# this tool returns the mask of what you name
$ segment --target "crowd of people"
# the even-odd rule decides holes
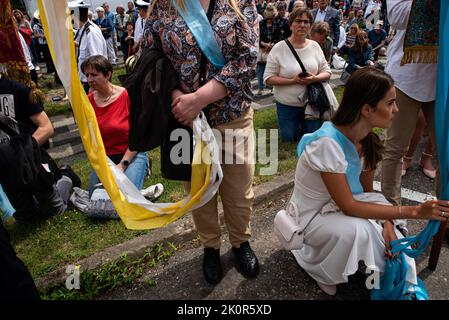
[[[79,3],[79,27],[75,35],[79,75],[97,117],[107,156],[124,172],[137,188],[141,188],[149,165],[146,153],[128,149],[131,102],[126,89],[111,83],[113,67],[117,61],[116,48],[118,42],[125,57],[135,54],[143,59],[155,50],[168,59],[180,85],[164,93],[171,98],[171,115],[182,125],[189,127],[200,112],[204,113],[211,127],[222,133],[231,128],[241,134],[240,143],[247,144],[253,128],[251,81],[255,70],[258,78],[259,94],[263,94],[265,87],[273,89],[281,140],[299,142],[294,190],[289,202],[296,207],[300,225],[311,224],[304,237],[304,248],[292,252],[298,263],[327,294],[335,295],[337,284],[347,282],[348,276],[357,272],[360,260],[384,271],[386,258],[392,258],[389,242],[406,235],[406,219],[418,219],[446,221],[449,216],[449,201],[429,200],[417,206],[401,206],[400,190],[401,178],[409,167],[407,161],[415,147],[410,141],[417,127],[420,111],[427,122],[431,144],[421,161],[428,177],[438,176],[430,166],[435,150],[435,129],[433,125],[436,75],[436,63],[401,64],[403,45],[413,0],[322,0],[304,1],[202,0],[198,2],[153,0],[151,4],[138,0],[128,2],[128,11],[119,5],[113,15],[107,3],[96,9],[97,19],[90,18],[87,5]],[[259,261],[250,244],[252,232],[250,223],[254,197],[253,188],[254,165],[246,157],[242,164],[222,163],[223,179],[219,188],[229,240],[240,272],[247,278],[256,278],[260,271]],[[192,216],[204,248],[203,273],[207,282],[214,285],[223,279],[220,253],[221,237],[216,194],[206,205],[193,211]],[[330,121],[307,117],[308,86],[315,83],[326,83],[330,78],[335,54],[348,61],[346,69],[350,74],[340,106]],[[0,81],[0,93],[9,97],[17,108],[15,121],[29,123],[15,133],[29,133],[32,145],[43,145],[54,132],[41,105],[27,102],[28,90],[3,77]],[[46,212],[56,214],[67,209],[68,196],[73,185],[80,185],[76,175],[67,167],[54,170],[41,204],[51,204]],[[28,195],[19,197],[19,184],[6,183],[9,177],[3,177],[0,203],[10,211],[13,206],[15,220],[23,221],[45,207],[29,205],[22,199],[39,199],[43,190],[28,190]],[[34,288],[23,265],[15,259],[4,230],[0,224],[0,259],[6,253],[5,265],[21,271],[6,281],[10,290],[26,292],[26,297],[35,297]],[[372,192],[374,172],[381,162],[382,194]],[[414,259],[407,259],[407,282],[414,286],[417,282]],[[215,33],[215,37],[200,37],[191,21],[201,22],[203,29]],[[385,72],[375,64],[387,45],[388,60]],[[93,171],[89,183],[89,197],[101,183]],[[15,17],[22,35],[27,40],[26,32],[21,31],[30,27],[18,13]],[[375,127],[386,129],[385,147],[373,131]],[[39,23],[32,27],[38,44],[44,46]],[[6,146],[13,137],[2,140]],[[23,278],[25,287],[17,286]]]

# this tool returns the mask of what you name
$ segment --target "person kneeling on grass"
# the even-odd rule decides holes
[[[4,201],[8,200],[12,205],[16,222],[22,224],[31,224],[35,220],[61,213],[66,211],[69,197],[73,185],[80,185],[80,180],[67,165],[61,171],[43,148],[55,131],[41,103],[32,103],[29,98],[31,89],[0,74],[0,94],[2,98],[0,102],[0,110],[6,110],[6,112],[0,112],[0,166],[4,169],[0,170],[0,182],[5,192],[2,196]]]
[[[374,169],[380,160],[379,149],[379,139],[372,130],[376,127],[387,129],[398,111],[396,104],[396,91],[392,77],[376,68],[368,67],[354,72],[347,82],[340,106],[331,122],[325,122],[319,130],[312,134],[304,135],[298,146],[299,159],[297,164],[294,190],[290,201],[297,209],[300,225],[304,226],[310,222],[304,234],[304,245],[302,249],[291,251],[298,263],[317,283],[320,288],[329,295],[336,294],[336,284],[348,282],[348,277],[357,271],[361,260],[370,269],[381,273],[385,270],[386,260],[391,258],[390,241],[403,237],[397,226],[405,219],[446,220],[449,215],[449,201],[431,200],[415,206],[392,206],[381,193],[367,192],[372,190],[372,179],[366,179],[371,170],[362,172],[361,157],[365,168]],[[415,261],[407,256],[407,284],[416,285],[417,281]]]
[[[88,96],[94,110],[107,155],[125,174],[128,178],[139,190],[143,187],[144,179],[148,172],[149,166],[149,161],[146,153],[130,151],[128,147],[130,100],[126,89],[111,82],[113,66],[103,55],[95,55],[82,62],[81,69],[86,76],[91,91]],[[94,170],[90,174],[88,195],[80,189],[76,189],[71,198],[72,203],[79,209],[92,217],[101,218],[119,218],[106,192],[102,189],[99,179]],[[154,187],[146,189],[146,193],[153,192],[152,196],[159,196],[163,189],[163,185],[159,184]],[[99,190],[94,192],[95,188]]]

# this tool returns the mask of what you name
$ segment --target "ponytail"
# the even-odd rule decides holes
[[[382,159],[382,154],[384,147],[378,135],[372,131],[360,142],[362,146],[361,155],[364,160],[364,166],[363,170],[371,171],[376,169],[377,165]]]

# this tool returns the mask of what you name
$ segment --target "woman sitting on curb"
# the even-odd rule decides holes
[[[299,158],[296,173],[294,190],[291,201],[298,209],[300,224],[304,226],[311,221],[304,235],[304,248],[292,251],[299,265],[315,280],[323,291],[330,295],[336,294],[336,284],[348,282],[348,277],[357,271],[361,260],[372,271],[383,272],[385,268],[385,257],[391,257],[390,242],[395,239],[403,237],[397,228],[400,222],[394,219],[416,219],[445,220],[449,215],[449,201],[431,200],[417,206],[392,206],[381,193],[365,192],[372,189],[365,176],[369,171],[362,172],[361,157],[365,168],[374,169],[380,159],[378,138],[372,131],[374,127],[388,128],[398,110],[396,103],[396,93],[393,81],[389,75],[374,68],[365,68],[355,72],[348,80],[340,107],[331,122],[325,122],[319,130],[303,137],[298,146]],[[410,284],[417,284],[415,261],[407,257],[408,270],[406,281]]]

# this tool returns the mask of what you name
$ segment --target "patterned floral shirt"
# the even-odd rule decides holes
[[[225,60],[224,68],[218,69],[207,60],[206,67],[206,81],[214,78],[227,88],[228,96],[212,104],[207,114],[211,127],[237,119],[249,107],[253,97],[250,85],[251,76],[255,68],[259,44],[259,35],[258,16],[254,0],[242,0],[238,1],[240,9],[245,18],[240,20],[225,0],[217,0],[211,21],[211,25],[217,41]],[[174,68],[178,74],[182,89],[186,93],[195,92],[199,87],[199,69],[202,53],[195,39],[182,17],[177,12],[175,7],[169,4],[169,0],[159,0],[146,23],[144,35],[144,46],[161,49],[171,61]]]

